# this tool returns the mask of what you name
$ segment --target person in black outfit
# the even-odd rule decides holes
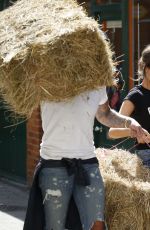
[[[138,67],[139,79],[137,80],[142,80],[142,83],[136,86],[132,89],[130,91],[127,96],[126,96],[122,105],[120,109],[120,113],[123,115],[130,116],[137,120],[142,127],[149,132],[150,132],[150,45],[149,45],[143,50],[142,54],[141,58],[140,58]],[[137,138],[136,141],[137,143],[136,148],[136,152],[138,156],[142,159],[144,165],[149,167],[150,169],[150,145],[143,142],[142,138]],[[134,137],[134,133],[131,133],[129,129],[122,129],[110,128],[109,133],[109,137],[112,138],[120,138],[128,136]]]
[[[119,111],[122,103],[121,96],[121,92],[123,89],[125,82],[124,82],[122,74],[120,70],[116,69],[116,70],[114,78],[114,85],[110,87],[107,87],[107,92],[109,104],[109,106],[113,109],[117,111]]]

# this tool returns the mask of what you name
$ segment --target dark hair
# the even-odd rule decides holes
[[[145,74],[145,69],[146,67],[150,68],[150,45],[147,45],[145,49],[142,51],[141,58],[139,59],[138,66],[138,73],[140,78],[143,78]]]
[[[122,90],[124,86],[125,82],[122,75],[121,70],[121,68],[119,69],[116,68],[114,72],[113,81],[113,86],[111,87],[119,88],[119,90]]]

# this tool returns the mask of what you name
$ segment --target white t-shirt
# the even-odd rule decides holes
[[[95,157],[94,149],[93,134],[93,130],[94,120],[98,107],[98,105],[103,104],[107,101],[106,87],[102,87],[98,90],[95,90],[81,94],[66,102],[43,102],[41,105],[41,109],[42,125],[44,133],[43,134],[40,152],[41,157],[45,159],[54,159],[58,160],[63,158],[61,157],[87,159]]]

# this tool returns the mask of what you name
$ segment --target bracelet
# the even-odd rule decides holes
[[[130,123],[129,125],[128,121],[129,123],[130,121],[131,120],[125,119],[124,126],[125,128],[129,128]]]

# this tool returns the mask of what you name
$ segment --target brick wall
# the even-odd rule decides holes
[[[33,176],[33,171],[34,173],[35,166],[39,158],[39,151],[41,140],[42,134],[42,130],[40,114],[40,109],[38,109],[34,111],[31,118],[28,120],[27,125],[27,181],[30,185],[31,184]]]

